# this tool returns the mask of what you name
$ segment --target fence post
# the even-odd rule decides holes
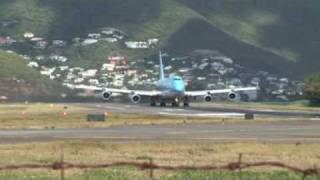
[[[61,180],[65,180],[64,164],[64,155],[63,151],[61,151],[60,164],[61,168],[60,166],[60,178]]]
[[[153,158],[150,157],[149,159],[150,165],[150,176],[151,180],[155,179],[154,178],[154,174],[153,163]]]
[[[239,176],[241,180],[242,178],[242,164],[241,166],[242,162],[242,158],[243,154],[241,153],[240,152],[238,160],[238,164],[239,168],[238,166],[239,170]]]
[[[153,162],[153,158],[151,157],[144,156],[140,157],[137,157],[137,160],[149,160],[149,168],[147,169],[151,170],[149,172],[149,176],[151,180],[155,179],[154,178],[154,173]]]

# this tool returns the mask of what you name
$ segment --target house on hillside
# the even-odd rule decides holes
[[[114,71],[115,67],[115,64],[110,64],[112,63],[108,64],[110,63],[105,63],[104,65],[103,63],[101,70],[105,71],[104,70],[110,71]]]
[[[60,71],[65,71],[70,68],[69,67],[69,66],[61,66],[59,67]]]
[[[91,69],[87,70],[83,72],[80,73],[81,76],[85,78],[88,78],[95,77],[98,71],[97,69]]]
[[[52,76],[53,72],[57,69],[55,68],[46,68],[42,70],[41,69],[40,74],[43,75],[48,76]]]
[[[53,46],[56,47],[63,47],[67,45],[67,43],[65,41],[61,40],[53,40],[52,43]]]
[[[89,81],[88,81],[90,85],[99,85],[99,80],[97,79],[89,79]]]
[[[90,33],[89,35],[88,33],[88,38],[93,39],[99,40],[101,38],[101,34],[97,33]]]
[[[144,41],[126,41],[125,44],[127,48],[134,49],[148,49],[149,47],[149,46],[148,42]]]
[[[47,47],[48,43],[46,41],[42,40],[40,41],[36,41],[34,48],[39,49],[45,49]]]
[[[34,58],[38,61],[43,61],[47,58],[45,56],[41,55],[37,56]]]
[[[105,38],[100,39],[102,40],[110,43],[112,43],[118,42],[118,39],[116,38],[109,37]]]
[[[25,37],[23,38],[30,39],[34,37],[36,36],[31,32],[25,32],[23,36]]]
[[[96,39],[85,39],[81,44],[82,46],[86,46],[98,43],[98,40]]]
[[[10,45],[16,42],[15,40],[8,36],[6,37],[1,37],[0,35],[0,46],[3,45]]]
[[[39,64],[37,62],[33,61],[30,62],[26,65],[32,68],[39,68]]]
[[[68,61],[68,58],[64,56],[55,55],[51,55],[49,58],[50,60],[55,61],[62,63],[64,63]]]

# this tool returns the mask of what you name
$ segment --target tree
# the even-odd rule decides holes
[[[320,73],[311,76],[305,80],[304,92],[305,96],[310,102],[313,105],[320,105]]]

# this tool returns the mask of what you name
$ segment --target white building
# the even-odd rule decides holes
[[[28,66],[32,68],[39,68],[39,64],[36,62],[32,61],[28,63],[27,66]]]
[[[29,39],[33,38],[35,35],[31,32],[25,32],[23,36],[25,37],[23,38]]]
[[[118,41],[118,40],[119,39],[115,38],[107,37],[109,38],[104,38],[101,40],[106,41],[110,43],[114,43]]]
[[[89,81],[88,81],[90,85],[99,85],[99,80],[97,79],[89,79]]]
[[[114,71],[115,67],[115,64],[111,64],[105,63],[104,65],[103,63],[101,70],[103,70]]]
[[[59,62],[63,63],[68,61],[68,58],[63,56],[55,55],[51,55],[49,58],[50,60]]]
[[[88,37],[92,39],[100,39],[101,38],[101,34],[97,33],[92,33],[88,34]]]
[[[52,43],[52,45],[59,47],[67,46],[66,45],[67,43],[65,41],[61,40],[53,40]]]
[[[68,67],[70,66],[61,66],[59,67],[60,71],[64,71],[70,68]]]
[[[99,70],[94,69],[91,69],[84,71],[80,73],[82,77],[88,78],[91,77],[95,77],[98,71]]]
[[[125,43],[126,47],[132,49],[148,49],[149,47],[149,46],[148,42],[142,41],[128,41],[126,42]]]
[[[57,68],[48,68],[50,69],[41,70],[40,73],[41,75],[50,76],[51,76],[56,69]]]
[[[98,40],[96,39],[86,39],[80,44],[83,46],[91,45],[94,44],[98,43]]]

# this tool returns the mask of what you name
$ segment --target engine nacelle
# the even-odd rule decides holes
[[[141,96],[136,94],[132,94],[134,95],[130,95],[130,99],[132,102],[132,103],[136,104],[140,103],[141,99]]]
[[[232,101],[236,101],[241,99],[240,98],[239,94],[232,92],[231,91],[228,95],[228,99]]]
[[[107,91],[102,93],[102,98],[107,101],[110,100],[110,99],[112,95],[112,93]]]
[[[205,97],[204,95],[204,100],[207,102],[211,102],[213,98],[212,97],[211,95],[206,95]]]

